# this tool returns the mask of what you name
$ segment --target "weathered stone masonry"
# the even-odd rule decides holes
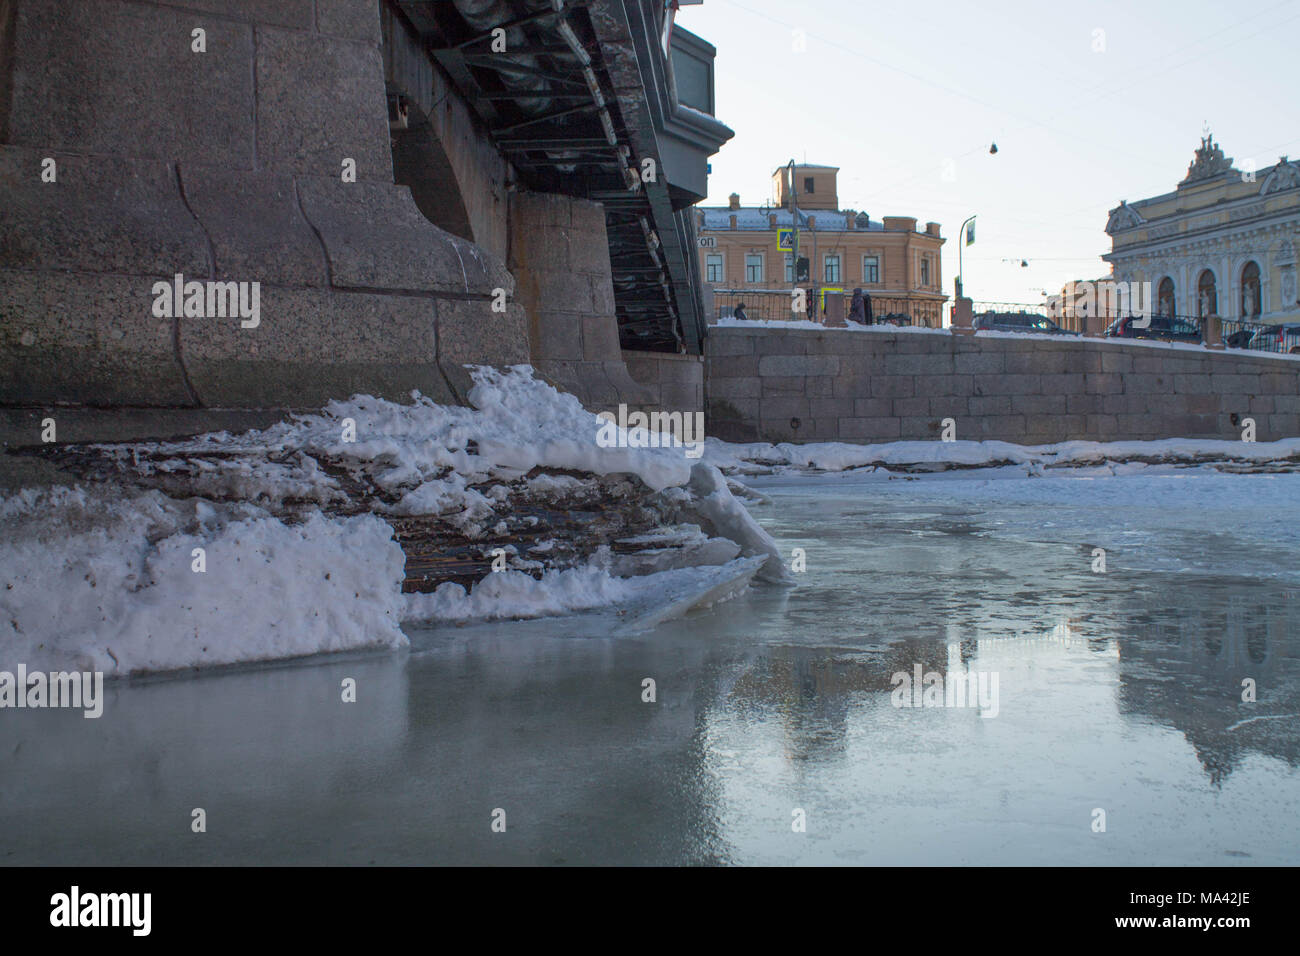
[[[882,442],[907,439],[938,440],[943,418],[954,418],[957,438],[1037,444],[1076,439],[1104,441],[1178,437],[1240,439],[1244,417],[1254,418],[1259,441],[1300,436],[1300,360],[1236,351],[1213,352],[1069,338],[1034,339],[899,332],[714,328],[710,330],[706,367],[707,433],[726,440]]]
[[[359,0],[287,0],[275,3],[12,0],[0,5],[0,63],[6,86],[0,105],[0,188],[5,220],[0,239],[0,404],[220,408],[308,407],[361,390],[399,399],[414,389],[453,402],[467,385],[462,361],[505,363],[529,360],[522,308],[512,303],[505,315],[490,312],[492,290],[515,286],[503,260],[429,223],[405,188],[394,184],[376,6]],[[153,317],[151,285],[177,273],[190,278],[261,282],[261,323],[255,330],[228,319]],[[57,182],[40,182],[43,158],[57,162]],[[195,27],[206,32],[206,53],[190,48]],[[355,160],[356,182],[342,181],[343,160]]]

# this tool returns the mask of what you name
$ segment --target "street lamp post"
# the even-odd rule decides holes
[[[973,215],[963,222],[959,234],[959,270],[955,282],[955,291],[957,299],[963,297],[963,254],[965,243],[967,226],[975,220],[977,216]]]

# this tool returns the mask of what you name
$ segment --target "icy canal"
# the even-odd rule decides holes
[[[412,651],[109,685],[104,718],[86,721],[76,712],[9,711],[0,722],[0,859],[5,863],[116,864],[296,863],[365,864],[509,863],[1296,864],[1300,846],[1300,475],[1138,474],[1134,477],[884,479],[876,475],[752,480],[772,500],[754,512],[787,552],[803,547],[808,565],[794,588],[765,587],[637,637],[610,638],[606,616],[412,632]],[[917,669],[948,682],[985,678],[984,695],[966,706],[926,706],[925,687],[905,690]],[[358,703],[339,703],[345,677],[357,680]],[[206,833],[191,832],[193,809],[206,811]]]

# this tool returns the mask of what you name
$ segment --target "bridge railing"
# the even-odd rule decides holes
[[[806,321],[822,323],[825,313],[825,293],[843,294],[846,314],[851,300],[851,290],[808,290],[806,313],[794,313],[792,289],[714,289],[713,294],[715,318],[734,317],[737,306],[743,305],[744,316],[750,321]],[[874,323],[938,328],[943,326],[943,303],[896,296],[878,296],[869,292]]]

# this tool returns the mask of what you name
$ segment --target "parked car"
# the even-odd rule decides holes
[[[979,331],[1002,331],[1028,333],[1070,335],[1077,336],[1079,333],[1063,329],[1046,316],[1033,313],[1011,313],[985,312],[973,318],[973,327]]]
[[[1152,315],[1148,326],[1142,327],[1137,324],[1140,320],[1134,316],[1123,317],[1114,321],[1105,331],[1105,335],[1109,337],[1152,339],[1174,342],[1182,342],[1201,344],[1203,340],[1199,325],[1187,320],[1172,316]]]
[[[1283,353],[1300,354],[1300,323],[1287,323],[1258,329],[1250,341],[1249,348],[1255,350],[1263,350]]]

